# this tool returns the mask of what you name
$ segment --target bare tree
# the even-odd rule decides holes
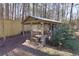
[[[60,4],[58,2],[57,7],[57,20],[59,20],[59,12]]]
[[[43,17],[46,18],[47,6],[46,2],[44,5],[43,3]]]
[[[2,3],[0,3],[0,18],[2,21],[4,17],[3,13],[4,15],[3,10],[4,8]]]
[[[33,3],[33,12],[32,13],[34,17],[35,15],[35,3]]]
[[[25,4],[23,2],[22,7],[23,5],[22,12],[22,22],[24,19],[24,12]],[[22,25],[23,37],[24,35],[24,25]]]
[[[31,15],[30,11],[31,13],[30,8],[30,4],[28,2],[28,15]]]
[[[5,14],[5,19],[9,19],[9,3],[5,3],[5,12],[4,10]]]
[[[70,22],[71,22],[73,15],[73,2],[71,5],[70,16]]]
[[[15,15],[14,13],[15,18],[14,16],[15,20],[16,20],[16,5],[18,4],[14,3],[14,11]]]
[[[14,18],[14,2],[12,5],[12,21]]]

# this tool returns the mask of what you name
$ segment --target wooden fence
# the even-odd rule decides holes
[[[20,21],[8,20],[3,20],[5,21],[1,20],[0,21],[0,37],[3,37],[5,35],[6,36],[10,36],[15,35],[20,33],[22,29],[22,26]]]

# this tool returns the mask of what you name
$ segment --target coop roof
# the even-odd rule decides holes
[[[27,16],[25,19],[25,21],[24,19],[22,23],[26,23],[26,22],[31,20],[35,21],[39,21],[52,23],[61,23],[61,21],[58,21],[50,19],[43,18],[34,16]]]

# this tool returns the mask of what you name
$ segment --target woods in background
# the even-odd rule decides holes
[[[70,22],[73,18],[74,19],[78,20],[79,16],[78,17],[79,13],[79,5],[77,4],[70,3],[72,4],[68,3],[0,3],[0,20],[3,19],[19,20],[23,20],[26,16],[30,15],[35,16],[46,18],[57,20],[62,20],[60,21],[66,20],[70,20]]]

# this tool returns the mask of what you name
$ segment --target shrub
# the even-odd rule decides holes
[[[54,36],[53,34],[51,41],[53,44],[53,45],[58,46],[63,46],[64,47],[69,46],[69,48],[71,48],[72,50],[72,45],[70,43],[70,46],[67,44],[65,44],[69,41],[67,40],[74,40],[75,38],[75,36],[73,34],[74,30],[69,28],[69,26],[70,25],[64,24],[60,26],[57,26],[54,32]]]
[[[57,26],[54,32],[54,34],[51,39],[50,42],[50,43],[54,43],[52,44],[57,47],[60,46],[64,47],[64,48],[72,50],[73,52],[74,53],[79,55],[79,41],[73,34],[75,30],[74,29],[69,27],[69,25],[65,24],[67,25],[64,24],[60,26]]]

